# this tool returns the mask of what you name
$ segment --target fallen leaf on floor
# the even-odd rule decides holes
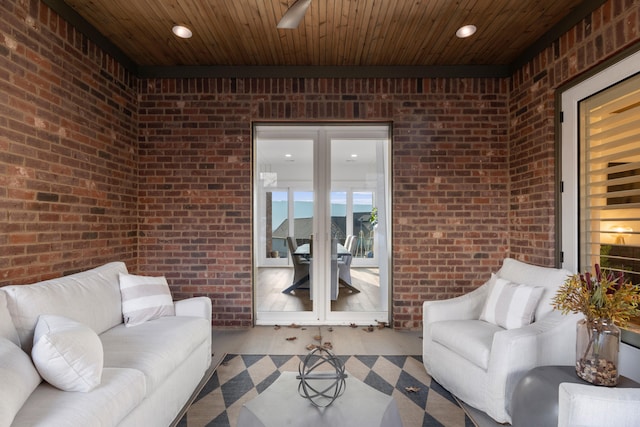
[[[310,351],[315,349],[318,347],[314,344],[310,344],[306,346],[306,349]]]
[[[387,326],[386,322],[378,322],[378,326],[377,324],[378,329],[383,329],[387,327]]]
[[[306,327],[302,327],[301,330],[303,330],[303,331],[307,329]]]
[[[329,327],[328,330],[328,332],[333,332],[333,328],[331,327]]]
[[[332,344],[331,342],[325,342],[323,345],[323,346],[325,349],[329,349],[329,350],[333,349]]]
[[[370,324],[367,328],[363,328],[364,331],[368,332],[372,332],[376,329],[371,325]]]
[[[314,340],[319,341],[323,340],[322,339],[322,336],[320,335],[315,335],[314,338]]]
[[[291,324],[287,327],[292,328],[300,328],[300,326],[294,323]]]
[[[419,387],[411,386],[407,386],[409,387],[405,387],[405,390],[410,393],[417,393],[420,389]]]
[[[297,339],[298,338],[294,336],[292,337],[287,337],[286,340],[289,341],[293,341]]]
[[[275,325],[274,328],[275,330],[279,330],[281,327],[279,325]]]
[[[351,323],[350,326],[352,328],[356,328],[358,327],[357,324],[353,323]]]

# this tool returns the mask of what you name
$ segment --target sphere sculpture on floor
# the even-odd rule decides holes
[[[307,399],[315,406],[321,408],[329,406],[343,393],[346,388],[346,384],[345,379],[347,376],[343,362],[327,349],[318,347],[308,353],[299,366],[299,374],[296,378],[300,380],[298,388],[299,394]]]

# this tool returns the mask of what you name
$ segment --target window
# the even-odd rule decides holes
[[[559,103],[563,118],[560,131],[561,145],[561,178],[563,190],[561,196],[560,254],[563,267],[573,272],[589,270],[597,262],[608,268],[624,272],[633,283],[640,284],[640,74],[640,52],[636,51],[625,58],[612,63],[593,74],[558,91]],[[623,331],[622,341],[638,343],[636,336]],[[640,319],[636,319],[629,329],[640,333]]]
[[[586,271],[598,262],[604,268],[624,273],[627,278],[636,284],[640,283],[640,75],[636,75],[580,102],[580,213],[579,232],[580,271]]]

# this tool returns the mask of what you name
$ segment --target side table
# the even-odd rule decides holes
[[[238,416],[237,427],[267,427],[300,426],[310,427],[333,426],[402,427],[402,423],[396,403],[392,397],[378,391],[350,375],[346,379],[346,387],[344,393],[334,401],[332,405],[324,408],[318,408],[305,398],[299,395],[298,390],[299,381],[296,377],[297,373],[293,372],[283,372],[277,380],[256,397],[243,405]]]
[[[515,387],[511,400],[510,412],[513,426],[522,427],[558,427],[559,386],[562,383],[569,383],[584,384],[599,387],[588,383],[577,376],[574,366],[541,366],[528,371]],[[624,388],[640,387],[638,383],[621,375],[617,387]]]

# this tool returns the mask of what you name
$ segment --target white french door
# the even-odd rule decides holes
[[[284,324],[291,322],[306,324],[328,324],[371,323],[388,319],[390,287],[389,190],[389,127],[385,125],[297,125],[263,124],[254,126],[254,285],[256,324]],[[293,255],[289,249],[288,238],[303,250],[311,245],[311,254],[307,253],[302,257]],[[353,239],[352,246],[344,246]]]

